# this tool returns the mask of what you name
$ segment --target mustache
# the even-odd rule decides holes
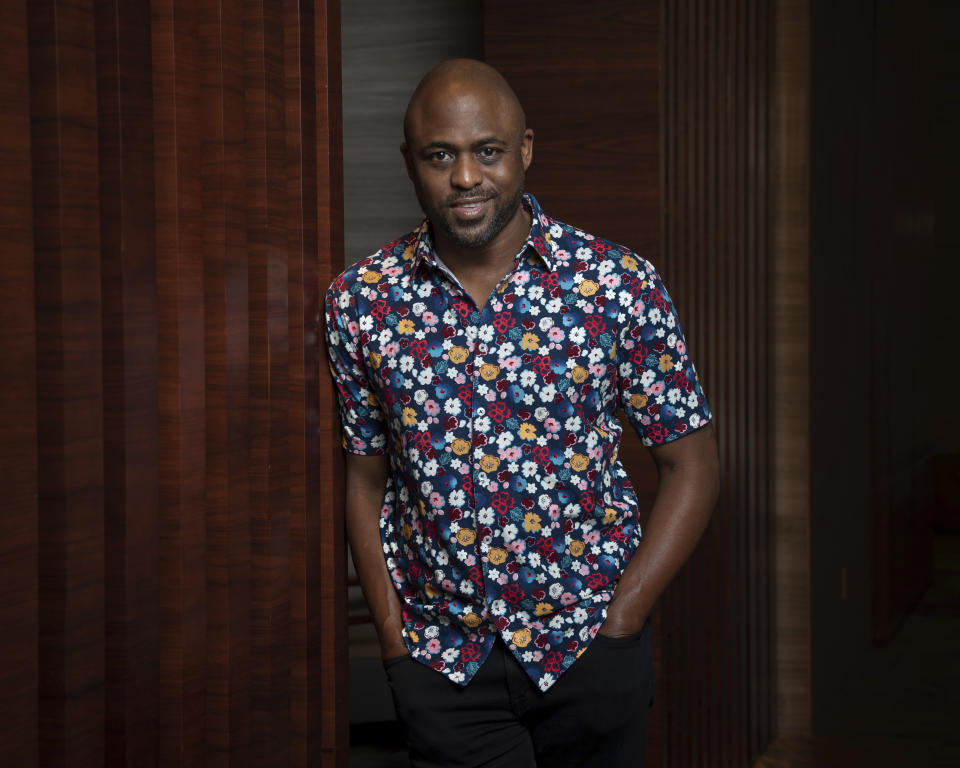
[[[495,190],[488,190],[477,187],[466,192],[458,193],[447,198],[444,204],[448,206],[454,205],[463,201],[474,200],[480,198],[495,199],[499,197],[500,193]]]

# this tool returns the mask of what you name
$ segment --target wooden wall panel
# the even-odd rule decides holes
[[[7,77],[0,88],[3,176],[0,182],[0,224],[4,237],[1,351],[5,388],[0,404],[3,508],[0,564],[5,666],[0,765],[344,766],[347,753],[345,670],[345,583],[341,456],[332,389],[322,362],[319,298],[343,262],[340,146],[339,11],[337,3],[147,0],[116,4],[101,0],[48,1],[5,5],[0,24]]]
[[[158,516],[157,295],[154,226],[152,70],[148,7],[134,4],[117,4],[98,0],[96,7],[97,79],[102,312],[103,342],[104,432],[103,436],[106,624],[106,764],[149,764],[156,749],[158,624],[157,601]]]
[[[587,14],[575,3],[525,3],[522,10],[506,2],[485,2],[485,56],[515,86],[538,138],[527,185],[554,215],[634,248],[657,263],[676,302],[718,426],[724,486],[714,518],[693,558],[661,600],[656,616],[655,648],[658,685],[651,734],[650,764],[664,766],[743,766],[751,764],[774,737],[776,712],[774,666],[772,452],[772,212],[768,179],[772,4],[735,0],[679,0],[675,2],[607,3]],[[651,499],[657,475],[636,441],[626,441],[622,452],[641,499]],[[549,17],[550,35],[530,35]]]
[[[32,768],[37,765],[38,707],[38,576],[39,524],[37,500],[36,341],[35,331],[29,58],[26,6],[7,3],[0,7],[0,66],[5,74],[0,81],[0,230],[3,253],[0,262],[0,383],[0,486],[4,495],[0,515],[0,614],[3,618],[3,631],[0,635],[0,708],[5,718],[0,734],[0,754],[8,764]]]
[[[104,630],[103,412],[97,110],[94,10],[92,1],[66,4],[52,0],[27,4],[29,24],[35,291],[39,523],[39,763],[46,766],[102,764],[104,757]]]

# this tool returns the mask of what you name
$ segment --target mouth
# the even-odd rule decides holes
[[[450,210],[460,219],[474,220],[483,216],[491,202],[491,198],[483,197],[457,200],[449,205]]]

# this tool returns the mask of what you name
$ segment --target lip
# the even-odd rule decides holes
[[[459,200],[448,207],[456,214],[458,218],[470,220],[480,218],[485,214],[492,198],[475,198],[467,200]]]

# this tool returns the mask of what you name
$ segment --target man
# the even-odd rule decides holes
[[[428,73],[409,101],[401,150],[426,219],[420,227],[344,272],[327,293],[327,334],[347,453],[347,528],[357,572],[375,621],[394,699],[415,766],[608,767],[643,765],[652,678],[649,615],[655,600],[691,552],[715,504],[719,475],[711,418],[669,297],[652,265],[627,249],[549,218],[522,188],[535,137],[512,90],[496,71],[479,61],[453,60]],[[638,503],[617,454],[622,428],[614,414],[621,407],[650,449],[661,472],[657,498],[641,540]]]

